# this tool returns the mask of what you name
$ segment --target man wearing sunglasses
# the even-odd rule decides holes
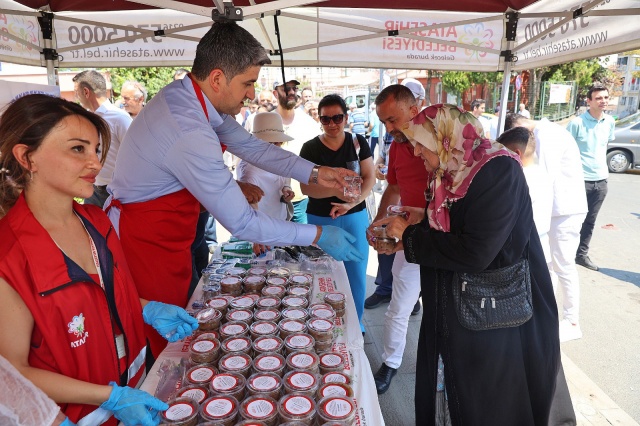
[[[282,117],[285,134],[294,139],[282,145],[282,148],[298,156],[303,144],[307,141],[313,139],[321,133],[320,127],[309,115],[299,108],[296,108],[299,82],[295,79],[290,79],[284,85],[277,80],[274,84],[274,88],[273,93],[279,103],[275,111]],[[307,224],[307,219],[306,210],[308,202],[308,197],[302,193],[298,181],[293,180],[291,185],[295,195],[292,201],[294,207],[293,222]]]
[[[376,99],[376,111],[381,123],[394,138],[388,153],[389,159],[387,178],[388,185],[382,196],[378,212],[374,222],[385,217],[388,206],[401,204],[404,209],[411,208],[409,219],[413,224],[420,221],[420,211],[426,207],[425,190],[428,186],[429,176],[424,169],[423,160],[413,155],[413,148],[401,131],[402,126],[418,114],[425,105],[425,90],[421,83],[414,79],[404,79],[401,85],[392,85],[385,88]],[[420,308],[420,269],[418,265],[407,262],[403,252],[397,252],[394,258],[391,269],[392,281],[392,288],[389,305],[385,316],[382,364],[379,370],[374,374],[374,378],[378,394],[386,392],[401,363],[406,341],[409,315],[418,315]],[[378,265],[389,264],[383,260]],[[389,255],[380,253],[379,257]],[[383,276],[386,271],[379,271]],[[380,292],[385,290],[379,286]],[[375,297],[375,293],[368,300]]]

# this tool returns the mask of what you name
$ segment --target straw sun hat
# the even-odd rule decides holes
[[[277,113],[273,112],[266,112],[262,113],[258,113],[254,118],[252,134],[267,142],[274,143],[291,141],[293,138],[285,134],[283,127],[281,116]]]

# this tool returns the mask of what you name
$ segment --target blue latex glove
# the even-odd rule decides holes
[[[67,416],[65,419],[59,426],[76,426],[76,424],[70,421],[70,420]]]
[[[341,261],[363,261],[364,259],[361,253],[351,244],[357,240],[354,236],[340,228],[333,226],[322,226],[322,231],[319,239],[317,243],[318,246],[335,259]]]
[[[162,336],[170,342],[175,342],[191,335],[193,331],[198,328],[198,321],[187,313],[185,310],[177,306],[154,301],[150,301],[143,309],[143,318],[145,323],[152,326]]]
[[[120,387],[114,382],[109,382],[113,389],[108,400],[103,403],[100,407],[112,412],[116,418],[122,422],[127,426],[139,425],[146,426],[155,426],[159,424],[160,420],[160,411],[166,411],[169,407],[167,404],[143,391],[127,387]]]

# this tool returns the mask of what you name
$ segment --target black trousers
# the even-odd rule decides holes
[[[588,256],[589,246],[595,225],[596,219],[608,191],[608,184],[607,179],[597,181],[585,181],[585,185],[588,207],[588,212],[582,226],[580,233],[580,243],[575,257],[583,257]]]

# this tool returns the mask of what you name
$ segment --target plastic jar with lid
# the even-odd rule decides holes
[[[248,275],[243,278],[244,291],[247,293],[260,293],[264,286],[265,288],[266,279],[264,276],[258,275]]]
[[[256,356],[260,354],[267,353],[282,353],[284,346],[284,341],[279,337],[275,335],[269,336],[263,336],[256,338],[253,342],[253,349]]]
[[[225,270],[225,274],[228,275],[243,277],[247,274],[247,270],[243,267],[235,266],[236,267],[232,267]]]
[[[222,373],[217,375],[211,380],[210,385],[211,394],[214,396],[231,396],[240,401],[244,400],[246,383],[246,377],[240,374],[234,373]]]
[[[275,286],[286,287],[288,283],[287,278],[279,276],[268,276],[266,280],[266,285],[269,286]]]
[[[287,295],[302,297],[308,300],[311,296],[311,287],[296,285],[290,285],[287,291]]]
[[[316,396],[315,395],[319,386],[318,376],[308,371],[297,371],[293,370],[285,374],[283,381],[286,394],[301,393],[312,398]]]
[[[233,321],[222,325],[219,329],[220,335],[223,340],[229,337],[234,337],[243,336],[248,334],[249,326],[247,323],[240,321]]]
[[[252,375],[248,378],[246,387],[249,395],[264,394],[276,400],[280,399],[283,387],[282,378],[275,373],[263,372],[259,372]]]
[[[336,317],[342,318],[344,317],[346,313],[346,309],[340,309],[335,311]]]
[[[277,297],[280,299],[285,296],[286,292],[286,290],[284,286],[278,285],[268,285],[268,286],[262,288],[261,294],[264,296],[272,296]]]
[[[317,404],[318,421],[328,422],[335,421],[345,422],[348,425],[352,425],[355,423],[356,411],[355,401],[351,398],[342,396],[329,396],[320,400]]]
[[[286,364],[285,358],[281,355],[276,353],[267,353],[256,356],[253,362],[253,369],[254,373],[273,373],[282,378]]]
[[[282,310],[282,319],[294,319],[306,321],[308,319],[309,315],[308,311],[303,308],[286,308]]]
[[[221,372],[236,373],[240,374],[246,377],[250,376],[252,365],[252,358],[248,354],[242,353],[233,353],[222,356],[219,361],[218,367]]]
[[[282,300],[282,306],[286,308],[306,308],[309,304],[308,298],[297,296],[288,295],[290,296],[285,296]]]
[[[206,400],[200,407],[200,414],[203,420],[215,422],[216,425],[225,426],[235,426],[239,405],[240,405],[237,399],[231,396],[223,395],[225,396],[214,396]]]
[[[194,364],[211,363],[215,362],[219,357],[221,343],[216,339],[196,339],[189,344],[189,353],[190,359]]]
[[[235,310],[228,311],[225,317],[225,319],[229,322],[239,321],[244,322],[249,325],[253,322],[253,311],[249,309],[233,309]]]
[[[253,309],[255,305],[255,300],[248,295],[245,295],[234,298],[229,305],[231,309]]]
[[[280,331],[280,337],[285,340],[289,335],[297,333],[307,333],[307,327],[305,322],[301,320],[293,319],[284,319],[278,324]]]
[[[315,403],[314,399],[306,395],[294,393],[286,395],[280,398],[278,405],[278,411],[282,422],[288,422],[299,421],[305,424],[313,424],[316,412]]]
[[[331,351],[333,347],[333,340],[328,340],[324,341],[316,340],[314,347],[316,352],[318,353],[327,352]]]
[[[247,398],[241,403],[240,414],[243,419],[248,420],[259,420],[270,426],[275,426],[278,422],[278,413],[276,400],[265,395],[260,394],[254,395]]]
[[[215,339],[219,340],[219,332],[214,330],[210,331],[200,332],[197,329],[196,332],[194,332],[192,340]]]
[[[291,270],[285,267],[277,266],[270,269],[268,274],[272,276],[277,276],[287,278],[291,275]]]
[[[207,306],[214,308],[218,310],[224,315],[225,315],[228,309],[229,303],[229,302],[225,297],[221,296],[216,296],[218,297],[214,297],[207,300]]]
[[[274,296],[263,296],[257,300],[255,308],[258,309],[279,309],[281,305],[281,298]]]
[[[287,364],[287,369],[290,371],[296,370],[307,371],[317,374],[319,371],[319,359],[318,355],[314,352],[308,351],[298,351],[292,353],[288,355],[286,360]]]
[[[267,426],[265,422],[254,420],[245,420],[243,421],[238,423],[237,422],[235,426]],[[215,425],[206,423],[199,426],[215,426]]]
[[[324,375],[327,373],[336,371],[340,372],[344,370],[345,362],[344,357],[340,353],[334,352],[319,353],[319,365],[320,373]]]
[[[186,374],[186,379],[189,384],[198,385],[208,385],[209,381],[218,373],[214,367],[206,365],[196,365],[188,370]]]
[[[285,343],[285,351],[287,355],[293,352],[299,351],[301,350],[312,351],[314,350],[315,340],[312,336],[306,333],[293,333],[288,336],[284,339]]]
[[[196,313],[195,317],[198,322],[198,329],[202,331],[206,331],[215,330],[219,328],[222,315],[220,311],[211,307],[209,307],[201,310]]]
[[[335,311],[331,306],[327,305],[317,306],[319,305],[314,305],[314,307],[309,310],[310,317],[317,318],[325,319],[331,321],[335,319],[336,315]]]
[[[268,274],[268,270],[266,267],[260,266],[256,266],[249,268],[247,271],[247,275],[248,275],[266,276]]]
[[[281,314],[279,310],[271,308],[266,309],[256,309],[254,312],[254,321],[269,321],[277,323],[281,320]]]
[[[167,401],[169,408],[161,413],[162,422],[165,424],[177,426],[193,426],[197,424],[198,418],[198,403],[191,398],[181,397]]]
[[[252,339],[256,339],[263,336],[277,335],[279,331],[276,323],[269,321],[257,321],[252,323],[250,327],[250,335]]]
[[[317,399],[320,400],[326,397],[331,396],[342,396],[351,398],[355,394],[351,386],[347,384],[341,383],[328,383],[320,386],[317,393]]]
[[[176,398],[190,398],[196,401],[199,405],[206,399],[210,396],[209,391],[205,386],[199,385],[189,385],[179,389],[176,393]]]
[[[238,276],[229,275],[231,276],[227,276],[220,280],[221,293],[239,296],[242,292],[242,278]]]
[[[406,212],[401,210],[402,206],[396,205],[389,205],[387,208],[387,212],[386,216],[389,217],[396,216],[403,217],[405,220],[408,219],[409,214]]]
[[[307,333],[314,337],[317,341],[331,341],[333,338],[333,334],[335,326],[331,320],[320,318],[315,318],[313,317],[307,321]]]
[[[351,385],[352,381],[350,376],[343,372],[330,372],[323,375],[320,380],[321,384],[334,383],[342,383]]]
[[[323,300],[333,308],[334,310],[339,309],[346,309],[346,295],[341,292],[329,292],[324,295]]]
[[[221,344],[221,349],[223,354],[240,353],[250,354],[252,347],[252,343],[251,339],[247,336],[239,336],[235,337],[231,337],[224,340]]]
[[[296,286],[304,286],[308,287],[312,286],[313,282],[313,277],[308,275],[309,274],[301,273],[292,273],[289,278],[289,285]]]

